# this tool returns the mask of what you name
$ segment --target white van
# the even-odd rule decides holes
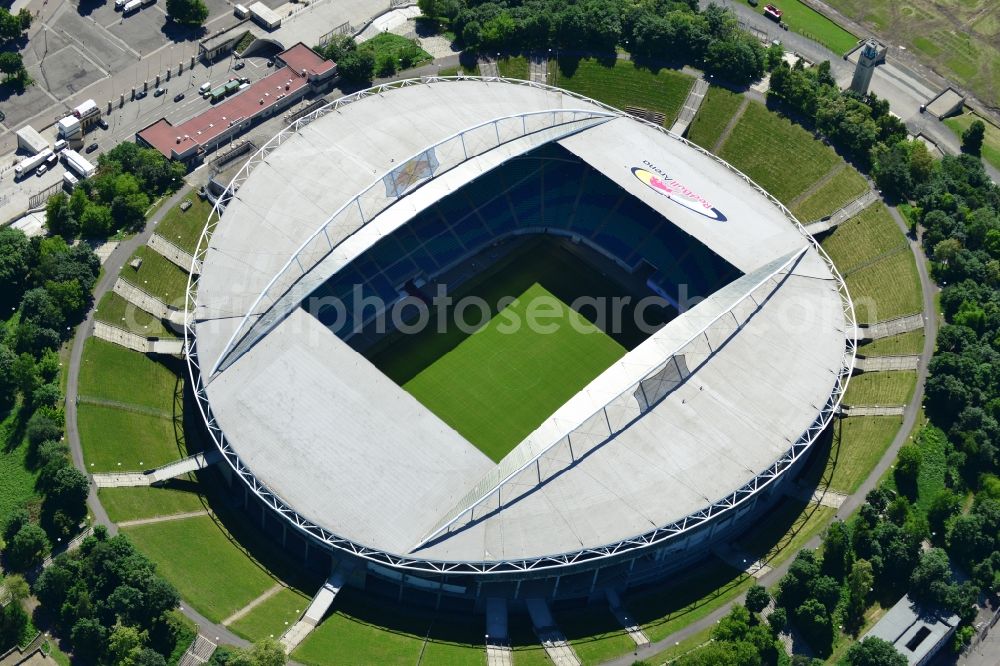
[[[205,82],[205,83],[201,85],[199,89],[199,93],[203,95],[207,94],[211,89],[211,83],[209,82]]]
[[[114,7],[116,11],[121,11],[126,3],[128,1],[126,0],[115,0],[115,4]]]
[[[53,148],[54,152],[58,153],[64,149],[68,146],[68,142],[64,139],[59,139],[54,143]]]

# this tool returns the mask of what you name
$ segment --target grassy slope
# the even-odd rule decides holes
[[[858,354],[868,356],[911,355],[921,353],[924,342],[924,335],[922,330],[917,330],[884,338],[859,346]]]
[[[793,208],[792,212],[803,224],[820,219],[834,212],[862,194],[868,189],[868,185],[863,176],[855,169],[849,165],[808,197]]]
[[[247,614],[232,624],[230,628],[238,634],[250,640],[255,641],[271,637],[277,638],[290,626],[295,623],[308,606],[311,600],[309,596],[292,588],[285,588],[262,603]]]
[[[145,337],[175,338],[179,335],[171,329],[164,325],[162,321],[130,303],[116,293],[109,290],[101,300],[96,311],[96,319]]]
[[[883,203],[879,202],[870,206],[854,217],[844,222],[822,240],[822,245],[842,273],[848,273],[873,261],[893,250],[903,247],[906,242],[902,233],[896,225]]]
[[[711,150],[738,109],[743,99],[742,95],[738,94],[717,86],[711,86],[697,114],[688,129],[687,138],[706,149]]]
[[[986,123],[986,133],[981,157],[1000,170],[1000,128],[990,123]],[[962,132],[970,126],[974,120],[978,119],[977,115],[971,112],[966,112],[959,116],[945,119],[944,122],[957,136],[961,137]]]
[[[92,337],[86,340],[81,367],[79,389],[81,396],[122,402],[149,408],[168,414],[173,414],[175,391],[179,391],[181,380],[165,366],[147,356]]]
[[[121,278],[166,303],[178,307],[183,307],[188,277],[187,272],[146,246],[139,247],[129,261],[141,257],[143,261],[138,270],[134,269],[127,263],[122,269],[120,273]]]
[[[899,428],[902,420],[898,417],[852,417],[837,421],[834,426],[834,438],[839,441],[839,449],[837,459],[829,485],[832,490],[844,493],[854,492],[885,452]]]
[[[663,69],[656,73],[637,67],[629,61],[616,60],[610,68],[593,59],[580,60],[575,70],[570,71],[568,64],[557,65],[554,61],[549,63],[549,72],[556,72],[555,85],[622,109],[626,106],[635,106],[664,113],[665,124],[668,128],[676,118],[693,83],[693,79],[689,76],[673,70]]]
[[[196,248],[197,243],[212,210],[212,204],[192,193],[187,199],[193,203],[187,211],[182,211],[179,204],[168,211],[161,222],[157,225],[156,232],[182,249],[193,254]]]
[[[204,509],[202,497],[197,491],[199,487],[190,481],[175,480],[163,487],[103,488],[98,491],[99,499],[112,521],[119,522],[198,511]]]
[[[128,528],[124,530],[143,553],[156,563],[159,572],[175,585],[183,598],[213,622],[219,622],[257,597],[275,584],[269,573],[229,540],[225,532],[208,516],[203,516]]]
[[[498,71],[500,75],[504,77],[525,80],[529,80],[529,64],[527,58],[523,56],[514,56],[512,57],[504,58],[498,61]]]
[[[913,256],[907,249],[888,256],[874,264],[845,277],[850,294],[855,306],[856,318],[859,323],[868,323],[920,312],[922,305],[919,278]]]
[[[291,656],[295,661],[312,665],[417,663],[423,651],[421,663],[447,666],[453,664],[482,664],[485,660],[482,618],[477,616],[458,617],[454,616],[436,617],[433,612],[397,607],[368,600],[363,593],[346,587],[339,595],[330,615],[313,631]]]
[[[623,348],[536,283],[480,330],[404,385],[405,389],[494,460],[498,461],[555,410],[625,352]],[[558,312],[557,317],[538,318],[538,326],[529,325],[530,313],[544,305],[546,312]],[[515,334],[506,331],[513,321],[521,322]],[[544,332],[543,327],[556,326],[557,330]]]
[[[853,377],[850,381],[844,402],[850,405],[900,405],[907,404],[912,397],[916,382],[916,371],[888,371],[867,373]]]
[[[752,101],[719,152],[720,156],[745,173],[759,185],[783,202],[789,202],[832,169],[841,158],[831,149],[812,137],[805,129],[778,115],[773,113],[757,102]]]
[[[83,403],[79,405],[78,423],[85,461],[88,472],[131,471],[150,469],[181,458],[187,455],[185,448],[178,441],[172,419],[115,408]]]

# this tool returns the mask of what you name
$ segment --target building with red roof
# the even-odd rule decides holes
[[[299,101],[308,93],[322,87],[337,76],[336,63],[323,58],[301,42],[275,56],[275,71],[233,96],[185,122],[174,125],[164,117],[136,133],[137,143],[157,150],[171,160],[192,161],[249,129],[255,122],[269,118]]]

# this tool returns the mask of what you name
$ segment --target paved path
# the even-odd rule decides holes
[[[206,510],[173,514],[157,516],[149,518],[118,522],[119,528],[160,523],[208,515],[210,513]],[[224,621],[223,624],[229,624]]]
[[[925,315],[925,335],[913,398],[904,410],[902,424],[891,444],[875,467],[856,491],[845,498],[836,515],[837,519],[845,518],[854,512],[864,503],[866,495],[875,488],[884,474],[895,461],[899,448],[907,441],[916,422],[923,399],[924,387],[927,376],[927,365],[934,349],[938,325],[934,301],[935,295],[938,289],[928,276],[926,259],[917,239],[908,236],[908,242],[915,256],[922,292],[923,311]],[[710,627],[727,614],[735,603],[743,603],[744,595],[740,596],[680,630],[644,648],[638,648],[634,654],[627,654],[606,662],[607,666],[630,666],[635,660],[648,659],[678,642]],[[795,560],[789,556],[780,565],[758,578],[759,584],[769,587],[777,583]],[[890,207],[889,211],[904,234],[909,231],[905,221],[895,207]],[[801,547],[813,549],[819,546],[821,541],[820,536],[815,536]]]

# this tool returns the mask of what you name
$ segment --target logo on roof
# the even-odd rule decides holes
[[[727,217],[707,200],[676,179],[671,177],[648,162],[644,162],[648,168],[640,167],[631,167],[632,174],[643,183],[672,201],[694,212],[713,220],[723,222],[727,221]]]

